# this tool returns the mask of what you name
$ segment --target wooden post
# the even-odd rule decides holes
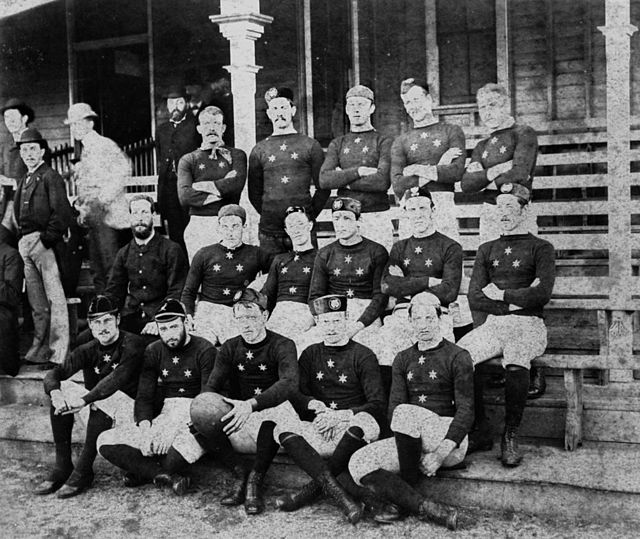
[[[255,41],[262,36],[265,26],[273,21],[273,17],[261,14],[259,0],[220,0],[220,15],[210,15],[211,22],[218,24],[221,32],[230,44],[230,65],[225,67],[231,75],[231,84],[233,100],[235,146],[245,151],[248,156],[256,141],[256,119],[255,114],[256,74],[262,67],[255,64]],[[242,194],[241,203],[247,212],[247,232],[244,240],[249,243],[258,243],[257,229],[259,217],[249,202],[246,186]]]
[[[608,179],[608,194],[609,274],[612,280],[610,295],[613,306],[627,305],[631,303],[632,290],[630,285],[631,265],[630,186],[631,182],[630,167],[630,37],[638,28],[630,24],[630,0],[605,0],[606,25],[598,28],[605,36],[606,50],[606,68]],[[613,312],[609,336],[609,354],[616,357],[623,363],[629,359],[632,351],[632,335],[630,314],[623,311]],[[632,372],[628,370],[611,372],[611,381],[632,381]]]
[[[440,82],[439,79],[439,51],[437,43],[437,17],[436,0],[425,0],[425,33],[426,55],[426,78],[430,94],[433,100],[434,105],[439,105]]]
[[[582,444],[583,395],[583,371],[578,369],[566,369],[564,372],[564,378],[567,401],[565,432],[565,450],[570,451],[576,450],[578,446]]]

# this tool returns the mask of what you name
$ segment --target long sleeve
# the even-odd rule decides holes
[[[508,171],[496,177],[495,183],[498,188],[505,183],[517,183],[527,185],[530,183],[530,177],[537,159],[538,147],[537,135],[533,129],[527,126],[522,126],[516,130],[517,134],[517,142],[514,149],[512,159],[512,168]]]
[[[213,371],[217,356],[217,351],[215,347],[211,346],[206,349],[199,355],[198,359],[201,381],[201,393],[208,391],[208,385],[209,379]]]
[[[267,298],[267,308],[270,313],[272,313],[277,301],[278,283],[278,268],[277,259],[274,259],[269,270],[266,280],[261,291]]]
[[[68,355],[63,363],[55,366],[54,368],[48,371],[43,381],[45,393],[48,395],[54,390],[59,390],[61,381],[66,380],[84,368],[86,363],[89,359],[88,354],[90,350],[89,344],[79,347]]]
[[[158,370],[159,358],[150,347],[147,347],[144,353],[143,365],[139,379],[138,388],[134,406],[134,417],[137,424],[144,420],[152,421],[154,416],[154,404],[156,399],[157,387],[157,381],[159,374]]]
[[[239,199],[247,178],[247,157],[244,151],[234,149],[232,152],[232,170],[236,172],[235,177],[230,178],[224,177],[213,181],[223,197],[230,199]]]
[[[204,262],[201,251],[198,251],[193,258],[192,263],[189,269],[185,283],[182,291],[181,300],[184,304],[187,310],[188,314],[193,315],[195,311],[195,303],[198,291],[202,283]]]
[[[472,273],[469,287],[468,298],[471,309],[489,313],[489,314],[502,315],[508,314],[508,304],[503,301],[496,301],[488,298],[481,290],[491,282],[489,272],[489,265],[490,243],[484,243],[478,250]]]
[[[403,141],[401,137],[396,137],[392,144],[390,152],[391,161],[390,170],[391,182],[397,201],[402,198],[406,190],[419,185],[419,180],[417,176],[403,176],[403,170],[407,165],[407,156],[404,147]]]
[[[482,190],[490,183],[487,177],[487,171],[482,164],[482,155],[485,150],[487,140],[479,141],[473,150],[470,162],[462,177],[461,184],[461,188],[463,192],[475,193]],[[468,169],[475,163],[480,164],[482,168],[474,172],[469,172]]]
[[[205,200],[209,197],[209,193],[193,189],[194,177],[192,170],[193,170],[195,158],[193,152],[180,158],[178,165],[177,178],[177,182],[178,194],[180,202],[183,207],[201,207],[205,205]]]
[[[171,244],[166,251],[165,257],[165,261],[167,268],[167,298],[180,299],[186,280],[189,270],[189,265],[187,259],[182,250],[177,244]]]
[[[355,166],[343,169],[339,169],[340,165],[340,154],[342,137],[337,139],[332,140],[328,147],[324,161],[320,171],[319,184],[322,189],[336,189],[350,184],[359,178],[358,167]]]
[[[392,139],[386,137],[381,140],[379,147],[379,156],[376,173],[366,176],[357,179],[350,184],[350,189],[368,192],[382,192],[386,193],[389,189],[391,184],[390,176],[391,158],[390,152],[391,152]]]
[[[429,291],[436,295],[444,306],[452,302],[457,298],[462,278],[463,252],[462,247],[457,243],[450,246],[446,251],[442,276],[440,283],[429,287]]]
[[[391,421],[395,408],[400,404],[409,403],[409,392],[406,381],[406,374],[402,357],[402,355],[398,355],[394,360],[392,366],[392,376],[389,400],[388,413],[389,421]]]
[[[382,418],[384,414],[385,400],[381,377],[380,368],[375,354],[371,353],[366,356],[358,359],[356,369],[362,388],[366,397],[366,403],[351,408],[354,414],[364,412],[371,414],[374,418]]]
[[[314,300],[329,293],[329,273],[326,262],[325,252],[320,251],[315,259],[310,283],[309,294],[309,298],[308,303],[311,308]]]
[[[472,430],[474,418],[474,398],[473,363],[469,354],[466,350],[460,350],[456,356],[452,363],[454,383],[455,405],[455,414],[447,432],[445,438],[453,441],[459,446],[466,435]]]
[[[260,151],[258,147],[254,147],[249,158],[248,183],[248,198],[254,208],[258,214],[262,214],[262,202],[264,191],[264,177],[263,168],[259,153]]]
[[[213,367],[205,385],[202,390],[204,392],[212,392],[221,393],[223,390],[230,376],[232,368],[232,354],[233,352],[227,341],[227,343],[223,344],[216,356]]]
[[[306,348],[301,354],[298,362],[299,380],[299,391],[294,394],[293,403],[297,410],[302,415],[308,411],[308,403],[315,398],[313,396],[312,381],[315,374],[312,368],[312,355],[309,348]]]
[[[40,237],[43,245],[48,248],[52,248],[62,238],[70,224],[71,210],[62,178],[55,171],[51,170],[47,176],[46,180],[49,199],[50,215],[44,231],[42,231]]]
[[[532,309],[541,308],[548,303],[551,297],[555,280],[555,251],[553,247],[550,243],[547,242],[535,248],[534,258],[536,271],[535,272],[536,277],[540,281],[538,285],[515,289],[505,289],[504,300],[507,304],[512,304],[527,309]]]
[[[275,353],[278,358],[278,372],[279,380],[261,393],[254,397],[257,402],[256,410],[261,410],[279,405],[288,399],[298,386],[298,374],[297,353],[295,345],[290,339],[283,339],[277,346]]]
[[[311,177],[316,189],[312,199],[313,220],[317,217],[323,209],[330,195],[330,190],[321,188],[319,179],[321,169],[324,159],[324,153],[319,142],[314,141],[311,150]]]
[[[0,305],[13,310],[17,309],[22,295],[23,271],[23,261],[17,250],[12,249],[8,250],[5,246],[5,252],[2,258],[2,277],[0,280]]]
[[[129,247],[128,245],[118,250],[117,254],[109,274],[108,282],[105,289],[105,294],[115,299],[120,310],[124,306],[128,290],[129,280],[128,271],[126,267],[126,260]]]
[[[461,155],[453,160],[449,165],[436,165],[437,171],[437,182],[447,184],[454,184],[461,180],[464,172],[466,157],[466,146],[464,133],[459,126],[450,126],[451,131],[449,148],[458,148],[462,150]]]
[[[377,252],[374,259],[373,286],[371,301],[358,320],[363,323],[365,327],[369,326],[375,319],[382,315],[389,297],[381,291],[381,279],[388,257],[388,253],[382,246]]]

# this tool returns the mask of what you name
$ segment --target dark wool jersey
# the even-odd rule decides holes
[[[374,130],[364,132],[350,133],[332,140],[328,148],[325,159],[320,172],[320,186],[324,189],[338,189],[338,195],[353,198],[361,202],[363,213],[388,210],[390,206],[387,192],[390,186],[390,151],[392,139],[384,136]],[[361,166],[373,167],[378,169],[377,173],[368,176],[360,177],[357,170]]]
[[[481,163],[483,170],[476,172],[465,172],[461,184],[462,190],[466,192],[478,192],[484,189],[490,183],[487,177],[487,169],[495,165],[512,160],[513,164],[512,169],[495,178],[494,183],[498,189],[491,189],[483,191],[484,200],[488,202],[494,202],[499,193],[499,188],[506,183],[520,183],[531,191],[538,150],[537,136],[533,128],[523,125],[514,125],[511,127],[493,132],[488,138],[478,142],[472,154],[471,163]]]
[[[229,249],[219,243],[199,249],[193,258],[182,294],[182,301],[185,305],[189,314],[194,314],[196,295],[201,287],[199,300],[231,306],[236,292],[247,287],[256,277],[260,272],[267,273],[269,266],[269,256],[257,247],[252,245],[242,244],[234,249]]]
[[[134,411],[135,421],[151,420],[155,417],[158,404],[169,398],[193,398],[201,392],[213,368],[216,357],[216,348],[205,339],[197,336],[191,336],[187,344],[179,348],[173,349],[168,347],[160,339],[148,345],[144,353],[144,364],[140,377]]]
[[[453,441],[458,445],[471,430],[474,421],[473,380],[473,363],[467,351],[448,341],[443,339],[435,348],[423,351],[418,350],[417,344],[399,353],[394,360],[392,367],[392,381],[390,393],[389,419],[398,404],[411,404],[425,408],[441,416],[454,417],[445,437]]]
[[[262,290],[268,299],[268,308],[271,312],[278,301],[291,301],[305,304],[308,302],[311,277],[317,250],[311,249],[301,252],[289,252],[276,255],[271,265],[267,279]]]
[[[277,406],[290,398],[298,384],[297,352],[293,341],[281,335],[268,330],[265,339],[259,343],[249,344],[240,336],[227,340],[220,349],[213,371],[210,376],[206,387],[206,391],[221,392],[228,383],[231,389],[230,397],[243,400],[254,398],[257,402],[256,411]]]
[[[479,249],[475,261],[468,294],[469,302],[472,309],[496,315],[506,315],[510,314],[543,317],[543,308],[550,300],[555,279],[555,252],[552,244],[531,234],[519,234],[517,235],[505,235],[495,240],[482,244]],[[482,290],[488,283],[493,283],[504,292],[504,301],[494,301],[485,296]],[[517,306],[519,310],[509,311],[509,304]],[[530,286],[537,277],[540,282],[535,286]]]
[[[315,260],[309,292],[309,301],[310,307],[314,299],[329,294],[336,294],[345,295],[349,298],[370,299],[370,303],[358,320],[368,326],[383,313],[388,297],[381,290],[381,277],[389,256],[386,249],[381,245],[364,237],[361,242],[354,245],[345,246],[336,241],[320,249]]]
[[[186,257],[178,244],[156,233],[146,245],[140,245],[134,239],[118,251],[110,273],[105,293],[116,299],[120,308],[124,308],[121,314],[126,315],[141,309],[147,316],[153,317],[161,302],[166,298],[180,299],[189,268]]]
[[[217,216],[220,208],[228,204],[238,204],[246,180],[247,168],[247,161],[246,154],[240,149],[223,147],[231,153],[231,164],[217,151],[199,149],[185,155],[180,160],[178,166],[178,193],[181,205],[189,209],[190,215],[209,216]],[[209,193],[193,189],[193,184],[202,181],[213,181],[219,191],[222,198],[218,201],[204,205]],[[236,172],[236,176],[232,178],[223,177],[232,170]]]
[[[258,143],[252,150],[249,160],[248,193],[250,202],[261,216],[259,226],[260,231],[273,235],[287,237],[284,228],[284,220],[287,207],[295,205],[304,207],[313,220],[323,208],[331,191],[319,188],[319,173],[325,156],[318,141],[298,133],[283,135],[273,135]],[[312,184],[317,188],[312,198],[310,191]]]
[[[444,191],[453,192],[455,182],[460,181],[464,171],[465,157],[465,139],[463,131],[459,126],[439,122],[428,126],[415,129],[397,137],[394,141],[391,150],[391,180],[396,197],[400,199],[406,190],[419,185],[419,176],[403,176],[403,167],[413,164],[430,165],[437,165],[437,182],[429,182],[426,186],[430,192]],[[448,165],[438,165],[439,160],[447,150],[454,147],[462,149],[462,155],[455,159]]]
[[[323,343],[316,343],[306,348],[302,353],[299,360],[300,382],[300,393],[295,400],[298,409],[303,416],[307,415],[312,419],[307,407],[309,402],[314,399],[322,402],[331,410],[351,410],[355,413],[368,412],[379,422],[384,420],[385,398],[377,358],[369,348],[350,340],[347,344],[340,346],[328,346]]]
[[[58,365],[48,372],[44,379],[44,387],[47,394],[56,389],[60,389],[60,382],[69,378],[79,371],[83,370],[84,384],[89,393],[82,397],[87,404],[92,402],[105,399],[119,390],[135,399],[138,385],[138,379],[142,366],[142,360],[146,341],[139,336],[120,330],[118,339],[110,345],[102,346],[96,338],[91,341],[78,347],[67,357],[62,365]]]
[[[418,293],[428,291],[437,296],[444,307],[455,300],[459,291],[462,274],[463,251],[461,245],[447,236],[437,231],[430,235],[422,238],[411,237],[397,242],[393,245],[387,265],[382,278],[382,291],[397,298],[401,303],[403,298],[409,298]],[[404,276],[400,277],[389,275],[388,268],[393,265],[398,266],[403,270]],[[428,277],[441,279],[442,283],[429,285]]]

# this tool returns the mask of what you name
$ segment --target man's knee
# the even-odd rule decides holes
[[[355,414],[350,423],[350,427],[359,427],[363,433],[363,438],[367,443],[378,439],[380,434],[380,428],[377,422],[372,415],[366,412],[360,412]]]
[[[409,404],[400,404],[395,408],[391,423],[391,431],[401,433],[413,437],[419,437],[421,432],[420,428],[422,424],[432,416],[437,418],[437,414],[426,409]]]

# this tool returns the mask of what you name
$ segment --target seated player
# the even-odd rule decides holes
[[[191,416],[200,444],[215,455],[217,460],[232,469],[234,482],[228,494],[221,499],[221,505],[233,506],[243,504],[247,514],[257,514],[263,510],[261,490],[267,468],[258,454],[250,474],[246,469],[240,454],[254,454],[263,434],[260,429],[262,422],[275,420],[283,416],[296,416],[288,400],[298,384],[297,353],[292,340],[266,329],[267,311],[266,296],[250,288],[236,294],[233,313],[240,335],[227,340],[219,351],[214,368],[207,383],[205,391],[221,393],[226,386],[230,388],[229,397],[223,399],[234,407],[212,429],[212,410],[207,410],[206,394],[194,402]],[[272,438],[272,431],[267,434]]]
[[[317,252],[312,243],[311,234],[313,223],[302,206],[292,206],[286,209],[285,224],[285,229],[292,243],[293,251],[276,255],[271,265],[267,279],[262,290],[267,298],[268,309],[271,313],[267,323],[267,328],[295,341],[315,324],[307,303],[312,270]]]
[[[518,467],[523,457],[518,447],[517,437],[526,402],[529,385],[531,361],[545,352],[547,341],[547,332],[543,319],[543,308],[550,300],[555,278],[555,253],[552,244],[529,233],[527,224],[530,191],[520,184],[502,184],[497,201],[497,210],[502,230],[501,237],[481,245],[476,256],[469,291],[469,299],[471,308],[488,314],[485,322],[460,340],[458,344],[469,352],[475,365],[502,354],[502,365],[506,369],[505,384],[505,425],[501,446],[503,466]],[[484,411],[481,384],[476,384],[476,431],[473,435],[470,450],[489,449],[492,444]]]
[[[246,211],[238,204],[229,204],[221,208],[218,213],[219,226],[218,231],[222,238],[220,242],[204,247],[197,251],[192,261],[182,295],[182,300],[189,316],[193,316],[195,334],[205,338],[215,345],[222,344],[228,339],[237,335],[237,328],[233,318],[232,307],[236,293],[249,285],[259,273],[268,271],[269,257],[257,247],[243,243],[243,233],[246,221]]]
[[[347,300],[346,296],[330,295],[313,300],[317,323],[323,335],[323,342],[312,345],[302,352],[299,362],[300,384],[298,393],[293,400],[302,418],[286,416],[276,423],[266,422],[262,424],[257,451],[257,460],[264,455],[272,458],[281,444],[290,455],[313,479],[295,494],[279,498],[276,503],[281,510],[292,511],[312,501],[323,491],[336,500],[351,522],[358,520],[361,514],[359,506],[351,501],[335,482],[335,478],[347,469],[349,459],[354,452],[379,436],[384,417],[385,402],[377,359],[371,350],[349,339],[346,314]],[[274,434],[268,438],[267,431]],[[328,464],[323,461],[328,456]]]
[[[97,440],[100,434],[116,425],[132,424],[133,418],[133,399],[135,399],[145,342],[139,336],[119,330],[120,317],[116,306],[109,297],[100,295],[94,298],[89,307],[87,317],[93,340],[77,348],[66,358],[65,362],[48,372],[44,380],[44,387],[51,400],[50,415],[56,454],[56,464],[49,477],[36,488],[35,493],[41,495],[49,494],[58,491],[58,498],[68,498],[78,495],[90,487],[94,478],[93,463],[97,454]],[[74,467],[71,456],[71,437],[76,413],[86,425],[86,437],[82,452]],[[68,380],[72,375],[83,370],[84,387]]]
[[[371,444],[356,452],[348,465],[355,481],[372,489],[376,494],[404,511],[456,530],[458,512],[422,496],[415,488],[422,473],[428,477],[434,476],[438,469],[459,464],[464,460],[468,443],[467,434],[473,426],[473,365],[468,352],[442,338],[440,331],[440,307],[431,293],[420,293],[412,298],[409,309],[409,317],[416,341],[414,345],[398,354],[393,363],[389,413],[394,436]],[[398,517],[382,513],[373,518],[381,522],[387,522]]]
[[[409,217],[412,228],[412,234],[409,238],[398,241],[393,247],[382,278],[382,291],[396,298],[396,303],[393,313],[385,318],[382,330],[382,341],[388,345],[390,352],[378,358],[381,365],[390,366],[397,353],[411,345],[413,338],[411,327],[408,323],[408,308],[410,299],[416,294],[427,291],[436,296],[442,305],[447,306],[456,300],[459,291],[462,274],[463,251],[460,244],[436,230],[433,218],[434,205],[430,193],[423,187],[409,189],[405,195],[405,212]],[[453,321],[451,315],[443,313],[440,318],[442,336],[454,343]]]
[[[361,207],[360,202],[351,198],[337,197],[332,204],[332,220],[337,240],[319,250],[315,260],[309,292],[309,302],[313,315],[313,301],[322,296],[335,294],[347,296],[347,311],[349,322],[347,330],[347,336],[377,352],[381,347],[378,337],[378,329],[381,325],[380,317],[386,307],[388,296],[381,291],[381,276],[388,259],[388,253],[382,245],[361,236],[359,229],[359,222]],[[304,338],[306,343],[319,342],[323,335],[314,327]]]
[[[176,299],[168,299],[160,307],[155,315],[160,339],[148,345],[144,353],[144,362],[135,403],[135,424],[116,428],[103,434],[98,441],[99,452],[104,458],[125,471],[124,486],[134,487],[153,481],[156,486],[170,486],[177,495],[183,495],[190,486],[190,477],[184,474],[189,466],[205,453],[189,429],[190,417],[190,407],[194,397],[199,394],[213,367],[217,351],[206,339],[190,335],[187,330],[185,307]]]

